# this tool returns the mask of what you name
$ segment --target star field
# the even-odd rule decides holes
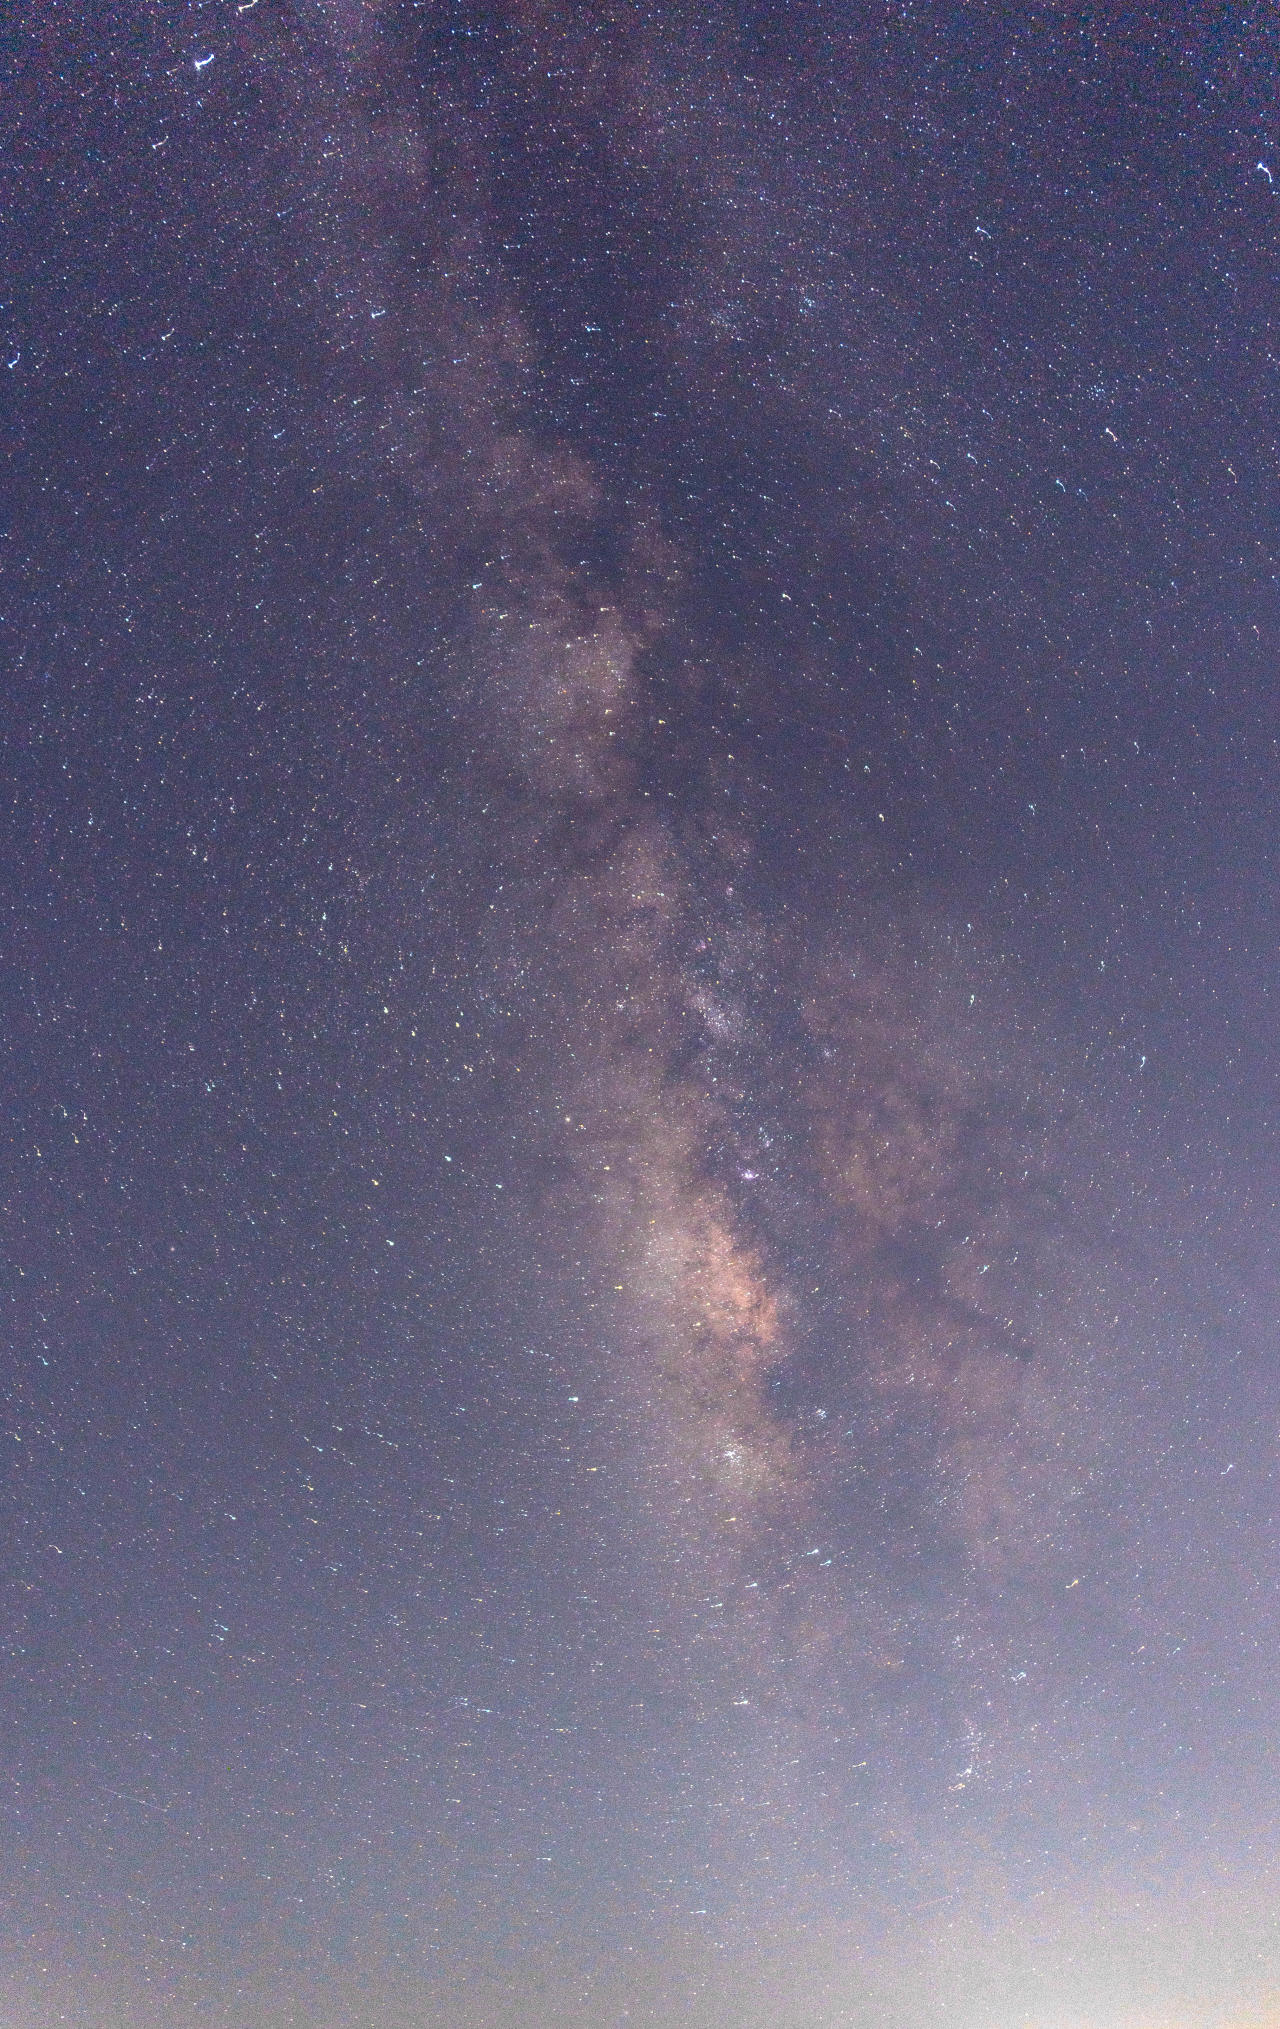
[[[779,6],[195,0],[20,11],[8,41],[1,375],[8,505],[2,561],[4,1267],[0,2013],[14,2029],[615,2029],[925,2029],[1264,2029],[1279,2022],[1276,862],[1278,54],[1273,23],[1242,8],[933,11],[826,0]]]

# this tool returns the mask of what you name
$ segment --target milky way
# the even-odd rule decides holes
[[[514,294],[494,287],[500,226],[465,174],[446,222],[424,166],[428,138],[399,111],[371,115],[351,210],[375,199],[399,224],[398,244],[378,276],[344,274],[338,293],[358,316],[372,288],[368,438],[395,434],[387,459],[434,506],[433,535],[469,561],[439,680],[480,821],[466,848],[480,921],[476,974],[504,1023],[498,1071],[520,1118],[519,1167],[544,1143],[557,1180],[534,1212],[579,1233],[617,1344],[602,1352],[598,1382],[611,1395],[656,1554],[679,1567],[688,1609],[726,1588],[763,1652],[730,1647],[740,1671],[757,1673],[796,1643],[829,1657],[886,1582],[860,1566],[922,1534],[936,1564],[962,1574],[997,1556],[1028,1438],[1019,1421],[1047,1247],[1068,1221],[1052,1132],[1066,1101],[1015,1026],[973,926],[922,923],[918,896],[867,922],[876,861],[855,848],[840,883],[798,904],[755,894],[759,837],[776,829],[759,694],[770,680],[759,643],[710,640],[695,597],[703,559],[665,531],[658,508],[530,422],[513,390],[539,360]],[[815,607],[814,587],[766,569],[756,599]],[[883,1489],[886,1474],[900,1477],[895,1523],[874,1519],[858,1481]],[[651,124],[644,81],[595,86],[624,96],[620,113]],[[542,67],[542,28],[513,41],[515,66]],[[833,689],[840,680],[829,640],[805,652]],[[821,1579],[838,1557],[859,1603],[852,1621],[840,1581]],[[683,747],[679,792],[665,787],[664,751]],[[423,389],[424,346],[446,386]],[[377,329],[385,297],[395,319],[390,342]],[[406,278],[430,259],[433,287]],[[727,722],[706,724],[709,693]]]
[[[2,309],[16,510],[6,569],[8,1263],[5,1962],[0,1994],[16,2029],[652,2023],[1260,2029],[1276,2017],[1275,1548],[1275,501],[1272,338],[1274,51],[1257,23],[913,16],[909,9],[208,3],[150,11],[51,8],[15,35],[11,299]]]

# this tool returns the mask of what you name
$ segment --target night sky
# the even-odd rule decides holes
[[[1280,2022],[1280,991],[1280,18],[1268,7],[568,0],[15,0],[3,25],[0,1057],[4,1325],[0,1359],[0,2024],[9,2029],[1274,2029]]]

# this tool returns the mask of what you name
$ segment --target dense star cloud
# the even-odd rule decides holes
[[[901,10],[193,1],[185,8],[49,7],[12,37],[4,354],[12,515],[4,563],[6,1329],[4,2012],[17,2026],[663,2024],[1243,2027],[1280,2020],[1276,1879],[1275,836],[1274,37],[1254,19]]]

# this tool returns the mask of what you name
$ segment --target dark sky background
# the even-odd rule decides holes
[[[3,1244],[0,1997],[4,2029],[936,2029],[1266,2029],[1280,2023],[1278,879],[1280,32],[1268,7],[778,5],[292,0],[117,6],[41,0],[6,15],[0,336],[5,455],[2,927]]]

